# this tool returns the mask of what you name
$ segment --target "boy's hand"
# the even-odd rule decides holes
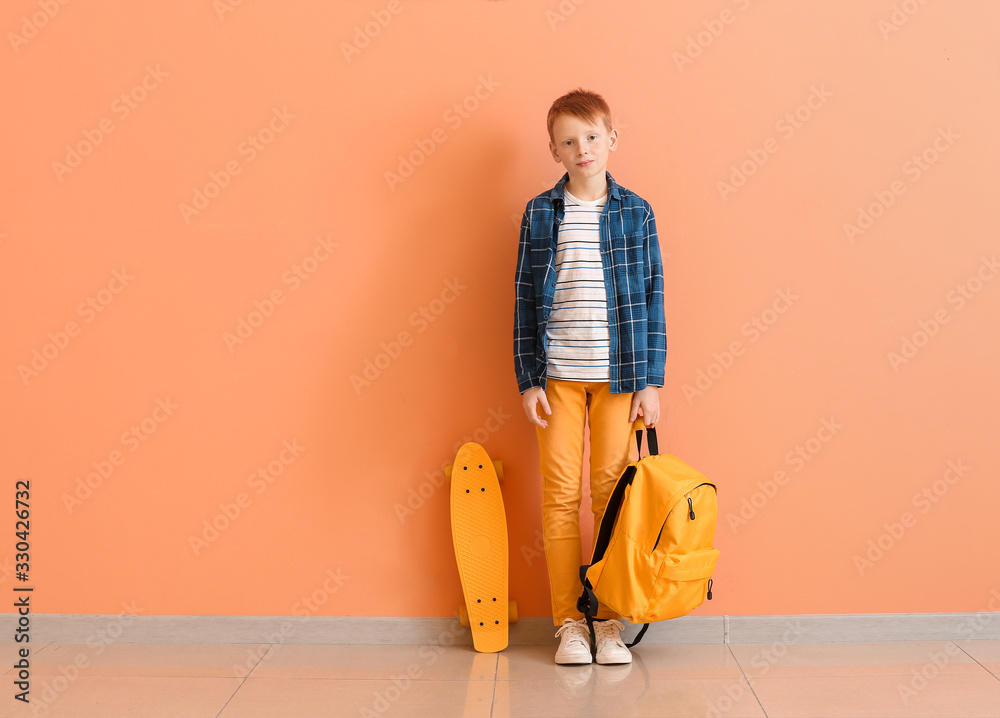
[[[551,411],[544,390],[540,387],[532,387],[524,392],[522,401],[524,410],[530,422],[543,428],[547,427],[548,423],[537,414],[537,404],[540,403],[546,414],[551,415]]]
[[[648,427],[655,426],[659,418],[660,410],[657,389],[656,387],[648,386],[647,387],[633,394],[632,403],[629,421],[634,422],[638,416],[642,416],[644,421],[644,425]]]

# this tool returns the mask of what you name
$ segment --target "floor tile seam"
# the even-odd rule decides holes
[[[732,648],[732,645],[727,641],[725,644],[730,656],[732,657],[740,671],[743,680],[752,694],[765,718],[768,718],[766,710],[764,707],[760,697],[756,694],[742,665]]]
[[[30,643],[27,645],[22,645],[16,642],[15,642],[13,647],[16,653],[21,647],[30,648],[30,653],[32,658],[43,651],[59,643],[58,641],[52,640],[45,642],[40,646],[34,646]],[[75,642],[86,645],[86,642]]]
[[[258,645],[267,645],[267,649],[263,652],[258,660],[243,678],[249,678],[268,656],[274,654],[276,651],[276,647],[282,644],[268,643]]]
[[[273,649],[276,644],[271,643],[267,644],[260,644],[269,646],[261,655],[258,660],[240,681],[214,718],[219,718],[226,708],[253,673],[268,654],[272,653]]]
[[[297,675],[289,676],[245,675],[223,674],[165,673],[138,673],[103,672],[99,673],[79,673],[76,678],[94,679],[99,678],[154,678],[177,679],[197,678],[212,679],[237,679],[242,681],[247,678],[276,680],[289,679],[347,680],[375,680],[390,681],[397,676],[393,675],[376,677],[315,676],[307,676]],[[435,678],[413,677],[409,679],[416,683],[440,681],[469,681],[478,682],[495,681],[495,677],[471,678]],[[42,679],[60,676],[60,673],[45,673],[33,672],[32,675]]]
[[[953,643],[956,639],[946,638],[922,638],[920,639],[908,639],[836,640],[789,641],[785,642],[779,640],[773,641],[731,641],[727,644],[718,641],[710,642],[684,643],[660,643],[655,645],[685,646],[690,645],[717,645],[748,646],[770,646],[776,643],[783,643],[794,646],[808,646],[815,645],[824,646],[832,644],[841,645],[850,645],[855,644],[859,646],[871,644],[882,647],[886,644],[900,644],[933,643],[942,644]],[[1000,639],[957,639],[960,640],[973,640],[996,641]]]
[[[856,673],[852,672],[838,673],[824,673],[812,672],[789,674],[776,673],[758,676],[747,676],[748,680],[779,678],[787,679],[794,678],[839,678],[870,677],[874,678],[883,677],[904,677],[913,675],[913,669],[919,669],[923,664],[913,666],[905,673],[890,672],[868,673]],[[958,672],[938,673],[934,676],[990,676],[997,675],[987,671],[981,671],[975,670]]]
[[[86,673],[82,671],[75,676],[74,680],[81,678],[167,678],[174,679],[199,678],[243,680],[250,675],[218,674],[174,673],[167,674],[161,673],[128,673],[112,672]],[[45,673],[32,670],[32,677],[47,678],[57,677],[64,674],[57,672]]]
[[[678,682],[685,681],[723,681],[738,682],[744,680],[736,676],[726,677],[698,676],[687,676],[685,677],[658,677],[654,680],[665,683],[672,681]],[[498,682],[507,684],[522,683],[529,683],[533,681],[555,681],[560,679],[554,677],[549,678],[529,678],[507,679],[499,679]],[[601,664],[579,664],[584,666],[589,665],[603,665]]]
[[[499,675],[499,658],[498,656],[495,666],[491,697],[489,718],[493,718],[494,711],[497,701],[497,691]]]
[[[252,680],[261,680],[276,681],[287,680],[349,682],[392,682],[393,678],[399,676],[386,676],[374,678],[348,677],[326,677],[318,676],[314,677],[298,676],[255,676]],[[493,678],[488,677],[482,678],[410,678],[412,684],[433,683],[482,683],[495,682]]]
[[[273,644],[266,641],[212,641],[204,643],[185,641],[126,641],[118,640],[114,645],[143,646],[153,647],[166,646],[190,646],[197,649],[206,646],[266,646],[279,645],[283,646],[338,647],[378,646],[383,647],[414,646],[426,646],[426,642],[415,640],[411,643],[345,643],[334,641],[326,643],[309,642],[303,643],[286,642],[278,644]],[[726,643],[719,641],[697,641],[699,642],[649,643],[649,646],[681,648],[700,646],[770,646],[774,642],[760,641],[747,642],[733,641]],[[834,644],[869,643],[881,644],[890,643],[956,643],[953,639],[936,639],[869,641],[797,641],[792,645],[801,646]],[[57,643],[62,645],[75,644],[86,645],[86,641],[49,641],[40,647],[32,649],[32,655],[37,654]],[[450,618],[457,623],[458,614],[433,618]],[[981,639],[957,639],[960,640],[971,640],[994,641],[999,639],[985,638]],[[543,644],[526,643],[515,645],[521,646],[549,645]],[[540,618],[538,616],[522,616],[526,619]],[[553,624],[553,628],[559,628],[559,624]]]
[[[134,641],[119,639],[113,642],[97,645],[104,645],[104,650],[110,650],[116,646],[148,647],[152,648],[163,647],[189,647],[198,649],[211,646],[242,647],[280,645],[270,643],[266,641],[241,641],[227,640],[198,642],[194,641],[160,640]],[[44,648],[52,645],[73,646],[87,646],[94,651],[93,644],[85,641],[69,640],[48,641],[42,648],[34,648],[32,653],[38,653]],[[329,646],[344,645],[400,645],[398,644],[346,644],[333,642],[329,643],[298,643],[286,642],[282,645],[325,645]]]
[[[822,678],[824,679],[861,678],[879,679],[884,678],[903,678],[913,675],[910,673],[904,674],[876,674],[808,675],[776,676],[742,678],[737,676],[657,676],[655,680],[664,682],[679,681],[745,681],[748,685],[752,681]],[[542,678],[531,677],[527,678],[498,678],[496,682],[509,683],[522,683],[557,680],[556,678]],[[935,677],[947,676],[952,678],[971,677],[988,677],[1000,681],[1000,674],[988,673],[984,676],[980,673],[966,674],[939,674]]]
[[[248,679],[276,681],[283,680],[297,680],[379,682],[391,681],[394,676],[366,677],[326,676],[274,676],[258,675],[254,676],[175,674],[100,673],[76,676],[80,679],[120,678],[127,679],[229,679],[238,680],[242,683]],[[903,678],[913,675],[909,673],[851,674],[812,674],[753,676],[749,677],[735,676],[658,676],[657,681],[686,681],[691,680],[704,681],[743,680],[747,682],[757,681],[797,679],[888,678]],[[473,678],[422,677],[410,679],[414,684],[431,683],[523,683],[542,680],[556,680],[545,678],[514,678],[492,677]],[[955,678],[966,677],[988,677],[1000,682],[1000,673],[986,671],[982,673],[939,673],[934,678],[947,677]],[[40,679],[60,674],[37,674]]]
[[[785,680],[792,679],[828,679],[861,678],[879,679],[888,678],[904,678],[913,676],[912,671],[904,674],[843,674],[831,675],[827,674],[779,676],[768,676],[750,677],[750,681]],[[971,673],[940,673],[935,675],[933,679],[948,678],[989,678],[1000,680],[1000,675],[987,671],[983,674],[979,672]]]
[[[992,671],[989,669],[973,656],[954,640],[951,641],[958,649],[964,653],[973,661],[979,665],[989,674],[999,681],[1000,681],[1000,669],[997,671]]]

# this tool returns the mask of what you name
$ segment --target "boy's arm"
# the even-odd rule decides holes
[[[666,336],[665,329],[664,295],[662,263],[654,215],[651,207],[647,203],[647,215],[644,223],[645,237],[645,262],[647,317],[647,356],[648,360],[647,373],[647,385],[661,387],[665,385]]]
[[[530,206],[525,209],[520,228],[520,236],[515,277],[515,308],[513,342],[515,372],[520,394],[535,386],[540,386],[540,379],[536,373],[536,360],[535,355],[537,327],[535,304],[534,283],[531,268],[530,235]]]

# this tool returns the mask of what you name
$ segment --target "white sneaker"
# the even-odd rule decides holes
[[[633,657],[621,638],[620,631],[625,627],[621,621],[612,619],[613,620],[595,620],[593,623],[597,645],[596,660],[598,664],[618,664],[631,663]]]
[[[561,636],[560,644],[555,655],[555,663],[560,664],[591,664],[593,659],[591,652],[589,630],[585,619],[576,620],[566,617],[554,635]]]

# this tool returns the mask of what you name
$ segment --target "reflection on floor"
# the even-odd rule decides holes
[[[401,718],[606,716],[611,717],[702,718],[843,716],[1000,718],[1000,640],[644,645],[636,647],[631,665],[556,666],[553,661],[555,646],[513,646],[498,654],[478,654],[466,646],[122,643],[94,645],[56,642],[32,646],[29,705],[14,700],[17,643],[0,641],[0,666],[6,666],[0,716],[14,718],[39,715],[51,718],[187,718],[290,718],[384,716]]]

